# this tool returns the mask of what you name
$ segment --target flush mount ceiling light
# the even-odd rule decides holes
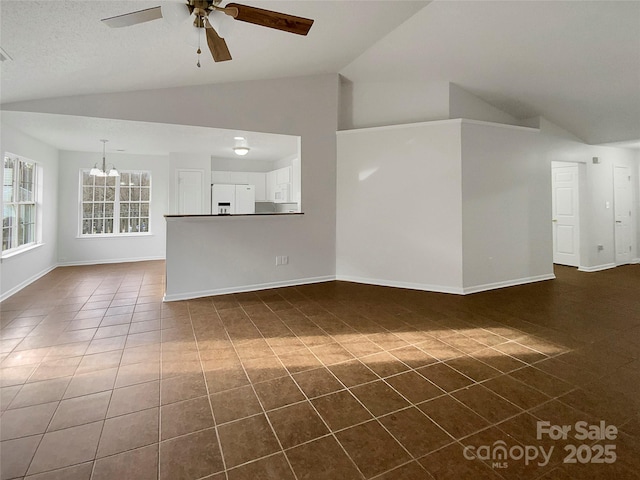
[[[242,136],[234,136],[235,144],[233,148],[234,153],[239,156],[244,156],[248,154],[250,149],[248,146],[247,139]]]
[[[237,146],[233,148],[233,149],[236,155],[243,156],[247,155],[250,149],[248,148],[250,147],[242,146]]]
[[[111,168],[107,172],[106,163],[106,144],[109,140],[102,139],[100,140],[103,144],[103,148],[102,169],[98,168],[97,163],[94,166],[90,171],[90,175],[94,176],[103,177],[116,177],[120,175],[116,168],[112,163]]]

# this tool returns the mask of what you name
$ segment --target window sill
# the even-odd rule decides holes
[[[43,243],[36,243],[38,244],[33,244],[23,247],[13,249],[2,254],[0,258],[3,260],[11,258],[41,247],[45,244]]]
[[[151,231],[147,233],[137,233],[115,234],[107,234],[85,235],[77,235],[76,238],[79,239],[92,239],[115,238],[123,238],[144,237],[155,236]]]

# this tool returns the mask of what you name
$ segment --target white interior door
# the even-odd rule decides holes
[[[210,212],[205,212],[204,202],[204,170],[188,170],[177,170],[177,203],[178,209],[177,214],[187,215],[190,214],[202,214]]]
[[[580,243],[579,208],[579,173],[577,164],[569,165],[554,162],[552,169],[552,210],[553,232],[553,263],[571,266],[580,266],[580,261],[579,247]]]
[[[617,265],[631,263],[632,242],[631,221],[632,200],[631,180],[629,168],[622,166],[614,166],[614,197],[615,235],[615,261]]]

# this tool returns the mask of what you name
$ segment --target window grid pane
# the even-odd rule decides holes
[[[7,157],[4,158],[3,191],[3,202],[13,202],[14,175],[15,163],[14,159]]]
[[[13,235],[16,218],[15,206],[13,205],[4,204],[3,209],[3,250],[8,250],[8,249],[16,247],[15,243],[14,234]]]
[[[81,178],[82,197],[81,208],[81,235],[90,235],[113,234],[113,224],[115,200],[115,177],[100,177],[90,175],[88,171],[81,171]]]
[[[19,182],[20,202],[31,202],[34,200],[34,196],[35,184],[34,186],[35,173],[34,171],[35,167],[33,164],[22,162],[20,170]]]

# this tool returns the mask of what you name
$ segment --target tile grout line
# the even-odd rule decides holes
[[[156,472],[156,476],[157,480],[160,480],[161,476],[161,443],[162,421],[162,393],[163,371],[163,353],[162,330],[162,308],[160,311],[160,332],[159,355],[159,365],[158,396],[158,446],[156,458],[157,463]],[[189,314],[189,319],[191,323],[191,318]],[[187,305],[187,312],[189,311]]]
[[[193,322],[191,308],[189,308],[189,302],[187,302],[187,310],[189,314],[189,320],[195,344],[203,380],[207,394],[207,398],[214,425],[218,447],[220,453],[225,479],[228,479],[226,461],[222,447],[222,442],[219,433],[218,424],[216,420],[211,399],[211,394],[205,372],[197,336]],[[215,310],[215,306],[211,301],[213,310],[217,318],[221,321],[217,311]],[[158,479],[160,479],[159,475]]]
[[[102,426],[96,447],[90,477],[91,480],[94,476],[96,465],[99,459],[97,457],[100,444],[104,430],[105,425],[108,419],[107,417],[108,413],[113,397],[114,390],[116,389],[115,385],[117,381],[119,371],[122,364],[122,359],[124,354],[124,350],[126,346],[126,338],[125,343],[121,351],[120,358],[117,369],[116,374],[114,378],[112,387],[110,393],[109,401],[105,413],[105,417],[102,422]],[[129,330],[130,328],[130,322],[129,324]],[[124,453],[123,451],[118,453]],[[97,328],[96,331],[97,334]],[[128,339],[128,333],[127,336]]]
[[[225,325],[214,302],[212,300],[213,307],[221,322],[227,336],[228,337],[236,355],[240,361],[243,371],[248,380],[254,395],[257,399],[262,410],[262,414],[265,418],[269,425],[272,433],[275,438],[286,461],[293,475],[295,480],[299,480],[297,474],[293,468],[290,461],[274,428],[270,418],[267,414],[262,401],[258,395],[255,389],[254,383],[251,378],[247,373],[244,363],[238,353],[236,346]],[[249,316],[240,304],[241,309],[251,323],[259,331]],[[283,365],[283,368],[287,369]]]

